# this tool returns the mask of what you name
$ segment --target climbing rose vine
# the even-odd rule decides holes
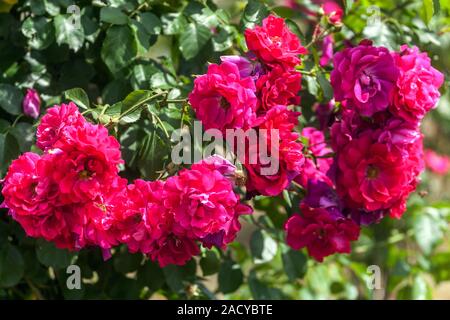
[[[71,102],[49,108],[41,119],[36,134],[39,153],[27,152],[12,162],[3,181],[4,206],[29,236],[53,242],[57,247],[78,250],[92,246],[100,247],[106,260],[113,248],[124,243],[131,253],[142,253],[163,267],[170,264],[182,265],[201,252],[201,248],[226,248],[235,238],[241,227],[240,216],[252,214],[250,199],[261,196],[277,197],[285,192],[301,194],[301,201],[284,224],[287,244],[295,250],[306,248],[310,256],[319,261],[334,253],[350,253],[352,242],[358,239],[361,227],[376,223],[385,217],[400,218],[405,211],[407,197],[416,189],[424,164],[420,124],[425,114],[435,107],[440,95],[438,91],[444,80],[442,74],[432,67],[428,55],[414,46],[402,45],[398,51],[375,46],[368,40],[333,53],[333,36],[324,37],[321,65],[333,64],[330,80],[335,98],[327,104],[319,105],[316,110],[319,127],[300,125],[301,105],[302,56],[310,54],[285,20],[270,14],[262,23],[246,30],[244,34],[248,52],[233,56],[222,56],[219,64],[210,64],[205,74],[197,76],[188,99],[197,119],[201,121],[205,129],[217,129],[224,137],[227,130],[254,130],[258,138],[256,144],[247,139],[234,150],[244,171],[226,159],[217,155],[206,158],[165,178],[152,181],[137,179],[131,182],[120,176],[120,169],[124,164],[120,143],[105,125],[91,123],[80,113],[76,104]],[[40,109],[40,98],[36,91],[29,90],[23,104],[24,112],[36,119]],[[280,165],[275,173],[264,174],[266,164],[257,157],[256,163],[249,159],[269,148]],[[333,10],[329,17],[330,23],[337,25],[341,23],[342,10]],[[264,134],[276,130],[276,137]],[[244,149],[243,153],[236,152],[238,147]]]

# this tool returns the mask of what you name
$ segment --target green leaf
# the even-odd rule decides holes
[[[265,4],[261,1],[255,0],[249,0],[244,10],[243,16],[241,22],[242,30],[249,28],[253,28],[255,24],[260,24],[265,17],[269,15],[269,11]]]
[[[305,254],[300,251],[295,251],[286,246],[283,246],[282,261],[284,270],[288,277],[290,281],[294,281],[300,278],[303,278],[306,273],[307,269],[307,258]]]
[[[137,278],[138,282],[143,284],[149,288],[150,290],[155,291],[161,288],[165,282],[164,272],[158,265],[158,264],[150,261],[146,261],[143,266],[140,267],[138,271]]]
[[[2,173],[6,172],[12,160],[16,159],[20,153],[20,146],[15,136],[11,133],[6,133],[4,134],[0,134],[0,168]]]
[[[424,15],[424,21],[428,24],[432,18],[434,14],[434,1],[432,0],[423,0],[422,5],[423,5]]]
[[[414,279],[413,281],[412,290],[411,295],[412,293],[412,299],[417,300],[422,300],[429,299],[431,298],[431,294],[430,289],[425,280],[421,275],[417,275]]]
[[[161,16],[162,30],[163,34],[168,35],[173,35],[178,34],[184,29],[187,24],[186,18],[180,13],[169,13]]]
[[[14,246],[9,244],[0,247],[0,287],[10,287],[14,286],[19,283],[24,274],[25,266],[24,260],[21,254],[18,249]]]
[[[114,255],[114,259],[113,264],[114,264],[114,268],[117,272],[125,274],[136,271],[140,266],[142,261],[142,255],[137,253],[135,254],[129,253],[126,247],[121,247],[119,252]]]
[[[348,14],[351,9],[352,9],[354,2],[354,0],[343,0],[344,4],[345,14]]]
[[[147,90],[136,90],[127,95],[125,99],[122,102],[122,113],[123,113],[140,105],[144,103],[145,101],[149,101],[149,98],[155,94],[151,91]]]
[[[196,264],[194,259],[191,259],[187,264],[183,266],[169,265],[162,269],[165,277],[166,282],[170,289],[178,293],[184,292],[185,286],[185,282],[192,282],[195,278]]]
[[[422,212],[415,217],[414,224],[414,235],[418,245],[422,249],[425,254],[430,254],[435,245],[441,240],[443,236],[443,232],[441,229],[441,222],[439,218],[438,210],[434,208],[426,208],[424,212]]]
[[[79,50],[83,45],[85,36],[84,33],[84,29],[81,27],[78,28],[76,24],[74,24],[69,15],[59,15],[54,18],[54,22],[56,37],[56,41],[59,45],[64,44],[68,44],[69,48],[75,51],[75,52]]]
[[[243,274],[240,265],[236,263],[230,259],[226,259],[222,264],[219,271],[218,278],[219,286],[219,290],[224,294],[233,292],[238,289],[243,282]]]
[[[106,22],[111,24],[120,25],[124,25],[128,23],[128,16],[124,13],[118,8],[112,7],[103,7],[100,11],[100,21]]]
[[[24,97],[22,92],[18,89],[10,84],[6,84],[0,83],[0,107],[7,112],[13,115],[19,115],[22,111],[22,101]]]
[[[144,26],[144,27],[149,34],[158,35],[161,33],[162,29],[162,23],[160,19],[154,14],[150,12],[144,12],[139,14],[139,20]]]
[[[101,53],[102,59],[108,67],[110,71],[114,74],[118,72],[125,67],[132,63],[137,53],[137,46],[133,32],[129,26],[111,26],[107,31],[105,39],[102,46]]]
[[[250,246],[251,251],[255,264],[259,264],[267,262],[272,260],[276,254],[277,250],[277,245],[276,241],[267,234],[267,232],[261,230],[257,230],[251,235]]]
[[[65,249],[60,249],[56,248],[54,244],[43,240],[38,240],[36,247],[36,254],[38,259],[43,265],[55,268],[56,269],[60,269],[65,268],[71,264],[76,254]]]
[[[200,263],[201,268],[204,276],[208,276],[214,274],[218,272],[220,267],[220,260],[217,253],[214,250],[210,250],[206,252],[205,256],[201,258]]]
[[[211,31],[205,26],[200,24],[194,23],[190,23],[180,36],[180,50],[182,53],[184,58],[187,60],[194,58],[206,44],[212,35]]]
[[[75,88],[67,90],[64,93],[66,99],[69,100],[73,101],[76,105],[84,109],[89,109],[90,105],[88,96],[86,92],[83,89],[79,88]]]
[[[20,122],[10,129],[10,133],[15,137],[17,141],[19,146],[20,152],[25,152],[29,151],[33,143],[33,141],[35,134],[36,129],[34,128],[32,124],[25,122]]]
[[[249,275],[248,282],[250,290],[254,299],[259,300],[266,300],[283,299],[283,294],[279,289],[270,287],[258,279],[254,270],[252,270]]]
[[[31,48],[38,50],[43,50],[51,45],[55,38],[55,33],[52,21],[44,17],[29,17],[23,22],[21,31],[23,35],[29,39],[28,42]]]

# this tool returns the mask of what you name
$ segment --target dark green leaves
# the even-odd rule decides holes
[[[83,89],[79,88],[75,88],[67,90],[64,93],[66,99],[73,101],[76,105],[84,109],[89,109],[89,99],[86,93]]]
[[[267,232],[260,230],[256,230],[252,235],[250,243],[251,252],[254,260],[255,264],[259,264],[263,263],[268,262],[273,259],[276,254],[277,250],[277,245],[276,241],[267,234]]]
[[[21,279],[24,274],[25,264],[22,256],[18,249],[15,246],[8,244],[0,247],[0,287],[10,287],[16,285]]]
[[[194,23],[190,23],[183,31],[180,37],[180,50],[186,60],[191,59],[197,55],[211,37],[211,31],[205,26],[200,24]]]
[[[117,25],[123,25],[128,23],[128,16],[122,12],[119,8],[111,7],[105,7],[101,9],[100,14],[100,19],[101,21]]]
[[[330,83],[322,72],[319,72],[317,75],[317,80],[322,90],[323,98],[323,102],[327,102],[331,100],[333,97],[333,90]]]
[[[14,134],[9,132],[0,134],[0,165],[1,173],[6,173],[7,170],[12,160],[14,160],[20,153],[20,146]]]
[[[54,244],[42,240],[37,242],[36,253],[37,257],[40,262],[46,266],[52,267],[56,269],[61,269],[69,266],[72,262],[75,256],[75,254],[64,249],[60,249],[56,248]]]
[[[154,34],[156,35],[161,33],[162,27],[162,23],[160,19],[154,14],[150,12],[145,12],[140,14],[139,13],[139,18],[144,27],[149,34]]]
[[[262,1],[254,0],[249,0],[247,5],[245,8],[242,18],[242,29],[251,28],[256,24],[260,24],[261,22],[269,13],[268,9]]]
[[[288,277],[290,281],[294,281],[298,279],[303,277],[306,273],[307,269],[307,256],[300,251],[295,251],[284,245],[283,246],[282,261],[284,270]]]
[[[59,15],[54,18],[55,33],[56,35],[56,41],[59,45],[64,44],[68,44],[69,48],[77,52],[83,45],[85,37],[83,28],[77,24],[74,20],[74,18],[68,15]]]
[[[206,251],[205,256],[201,258],[200,263],[201,268],[204,276],[206,276],[214,274],[218,272],[220,267],[220,260],[218,254],[213,250],[208,250],[210,251]]]
[[[226,259],[222,264],[220,268],[218,277],[219,285],[219,290],[223,293],[229,293],[233,292],[239,288],[243,281],[243,274],[241,268],[241,266],[230,259]]]
[[[39,50],[42,50],[48,47],[55,39],[55,34],[53,25],[50,19],[43,17],[29,17],[23,22],[22,27],[22,31],[23,35],[29,39],[28,42],[31,48]]]
[[[0,107],[7,112],[13,115],[17,115],[21,113],[22,107],[21,108],[23,98],[23,94],[20,90],[13,86],[8,84],[4,84],[0,83]]]
[[[118,72],[125,67],[131,64],[137,53],[137,46],[133,32],[129,26],[112,26],[107,31],[106,36],[101,51],[101,55],[102,59],[113,74]]]

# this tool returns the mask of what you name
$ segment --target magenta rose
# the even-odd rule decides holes
[[[335,54],[333,60],[334,68],[331,74],[331,83],[334,90],[334,96],[337,101],[346,102],[348,108],[355,108],[357,112],[364,116],[371,116],[375,113],[386,109],[394,92],[395,85],[398,77],[398,70],[388,49],[383,47],[374,47],[369,40],[364,40],[358,46],[351,48],[347,48]]]
[[[215,64],[209,65],[207,73],[196,78],[194,82],[194,88],[189,97],[189,101],[193,108],[198,119],[202,122],[205,129],[213,128],[223,130],[230,128],[241,128],[245,129],[251,127],[256,117],[257,100],[255,93],[255,84],[251,77],[241,77],[241,71],[236,63],[226,60],[219,65]]]

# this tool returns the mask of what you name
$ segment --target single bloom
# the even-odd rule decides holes
[[[232,179],[224,175],[221,171],[223,164],[218,164],[214,161],[201,161],[192,165],[190,169],[185,169],[179,172],[177,176],[173,176],[167,179],[164,188],[164,206],[172,213],[174,218],[173,231],[175,235],[200,241],[207,247],[214,245],[221,248],[225,248],[227,244],[233,241],[240,226],[238,219],[240,215],[252,212],[249,207],[240,203],[239,195],[234,192]]]
[[[257,101],[255,93],[256,89],[252,77],[241,77],[241,72],[236,63],[226,60],[219,65],[213,64],[209,65],[207,73],[198,77],[194,81],[194,89],[189,95],[189,101],[196,114],[196,117],[201,121],[206,130],[212,128],[218,129],[224,131],[226,129],[241,128],[246,129],[251,127],[256,118]]]
[[[359,114],[369,117],[378,112],[387,109],[394,93],[395,86],[399,72],[388,49],[384,47],[374,47],[371,42],[367,40],[363,40],[358,46],[351,48],[347,48],[335,54],[333,60],[334,69],[331,73],[331,84],[334,90],[334,96],[336,101],[347,102],[347,108],[354,108]]]
[[[46,177],[48,177],[57,188],[59,193],[59,200],[62,203],[72,203],[83,202],[94,199],[111,188],[118,175],[118,165],[122,163],[120,148],[120,144],[114,137],[109,135],[108,130],[104,127],[100,125],[93,125],[86,122],[83,126],[77,127],[73,126],[68,128],[65,133],[64,138],[58,140],[53,146],[52,151],[45,155],[40,169]]]
[[[410,145],[409,153],[406,157],[399,149],[389,147],[389,144],[373,141],[369,133],[352,140],[340,151],[337,160],[337,192],[344,200],[349,208],[358,208],[372,211],[385,209],[390,210],[391,216],[399,217],[404,207],[404,202],[409,194],[415,190],[418,174],[421,170],[421,142]]]
[[[301,63],[298,55],[307,53],[306,49],[301,44],[299,39],[287,26],[283,18],[279,18],[273,15],[271,15],[264,19],[261,26],[256,26],[252,29],[245,30],[245,37],[248,48],[251,51],[265,64],[270,66],[281,65],[288,68],[291,68]]]
[[[439,88],[444,83],[444,78],[443,74],[431,66],[431,61],[426,52],[420,52],[416,46],[410,48],[406,45],[402,45],[400,52],[396,52],[392,54],[396,65],[400,73],[395,85],[397,86],[390,110],[395,114],[409,121],[416,123],[420,121],[426,113],[435,107],[439,99],[440,95]]]
[[[351,249],[351,241],[357,240],[359,236],[360,230],[359,226],[351,219],[345,218],[334,218],[325,208],[313,208],[305,204],[301,204],[301,214],[294,214],[288,219],[285,225],[287,244],[294,249],[298,250],[306,247],[309,255],[321,263],[325,257],[335,253],[350,253]]]
[[[301,74],[294,70],[286,70],[281,66],[276,66],[269,72],[259,77],[256,83],[257,93],[261,106],[263,110],[268,110],[273,107],[279,105],[298,105],[300,101],[299,91],[301,90]]]
[[[37,139],[36,144],[41,150],[46,151],[53,148],[54,143],[64,135],[66,128],[73,126],[78,127],[83,125],[86,121],[79,111],[77,106],[72,101],[68,104],[61,104],[60,106],[56,105],[48,109],[42,118],[36,132]]]

